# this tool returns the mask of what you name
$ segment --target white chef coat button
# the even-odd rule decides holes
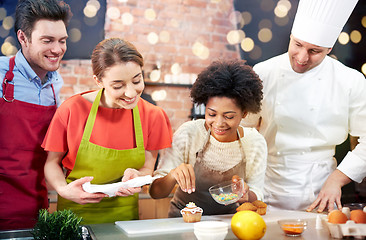
[[[312,106],[310,109],[310,111],[314,111],[315,110]]]
[[[281,155],[281,152],[277,152],[277,155]]]
[[[276,101],[276,105],[280,105],[281,103],[278,101]]]

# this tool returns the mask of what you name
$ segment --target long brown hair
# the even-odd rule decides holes
[[[98,79],[102,79],[104,75],[105,70],[110,67],[117,63],[121,63],[134,62],[138,64],[143,68],[143,58],[134,45],[127,41],[120,38],[110,38],[102,41],[97,45],[93,51],[91,58],[92,64],[93,73]]]

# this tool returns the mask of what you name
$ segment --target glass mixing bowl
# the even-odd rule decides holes
[[[241,177],[235,182],[231,181],[233,180],[226,181],[216,185],[209,187],[209,191],[212,197],[217,203],[225,205],[228,205],[236,202],[243,196],[244,192],[244,181]]]

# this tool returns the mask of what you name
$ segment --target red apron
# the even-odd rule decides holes
[[[43,106],[25,102],[14,99],[14,84],[7,84],[13,80],[13,70],[15,62],[15,57],[12,57],[9,62],[9,70],[6,74],[3,81],[3,98],[0,99],[0,207],[0,230],[33,228],[38,216],[39,209],[44,208],[48,208],[48,194],[45,182],[44,171],[44,165],[48,154],[42,149],[41,145],[48,127],[57,107],[55,93],[51,84],[55,100],[55,105],[51,106]]]

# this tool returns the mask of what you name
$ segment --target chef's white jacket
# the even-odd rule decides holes
[[[353,151],[348,153],[337,168],[354,181],[361,182],[366,175],[366,81],[363,74],[342,64],[338,61],[328,56],[316,67],[302,74],[297,73],[292,70],[287,52],[253,66],[255,71],[263,82],[264,96],[261,115],[262,123],[260,130],[267,142],[269,155],[268,160],[266,186],[271,185],[267,189],[269,193],[269,198],[274,197],[278,193],[284,195],[302,195],[303,203],[292,208],[301,208],[311,204],[315,199],[327,177],[334,169],[336,165],[334,158],[335,146],[344,142],[347,138],[348,134],[359,137],[359,143]],[[319,170],[319,165],[326,165]],[[307,180],[312,177],[311,182]],[[306,183],[299,183],[306,180]]]

